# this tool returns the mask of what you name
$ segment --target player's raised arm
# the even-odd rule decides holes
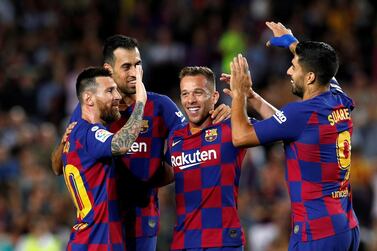
[[[144,108],[147,98],[147,94],[144,85],[142,81],[142,70],[140,65],[136,65],[136,100],[133,112],[127,122],[114,136],[112,140],[111,146],[113,155],[118,155],[126,153],[132,145],[138,136],[141,130]]]
[[[276,46],[278,47],[289,48],[293,54],[298,43],[298,41],[293,35],[292,31],[284,26],[282,23],[278,22],[279,23],[273,22],[266,22],[267,27],[270,28],[273,33],[274,37],[267,41],[266,46]]]
[[[247,62],[245,58],[240,54],[230,63],[231,69],[231,75],[230,84],[231,90],[233,97],[231,111],[232,140],[235,147],[246,147],[258,145],[260,144],[255,132],[254,128],[249,121],[246,111],[247,96],[250,91],[252,84],[251,78]]]
[[[250,108],[254,109],[262,118],[263,119],[269,118],[270,117],[278,111],[273,105],[269,103],[251,88],[250,88],[247,93],[247,107]],[[230,79],[231,75],[230,74],[222,73],[220,79],[220,80],[230,84]],[[225,88],[224,87],[223,92],[233,98],[232,92],[229,88]]]

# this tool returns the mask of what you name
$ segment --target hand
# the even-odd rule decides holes
[[[295,49],[290,46],[297,45],[298,41],[293,35],[291,30],[287,28],[281,23],[269,22],[265,22],[269,29],[270,28],[273,33],[274,37],[268,41],[267,41],[266,45],[267,47],[272,45],[275,46],[287,48],[293,49]]]
[[[213,119],[212,123],[214,124],[222,121],[228,118],[230,118],[231,113],[231,109],[228,105],[222,104],[221,104],[213,110],[210,111],[211,117]]]
[[[252,86],[252,82],[248,65],[246,58],[244,57],[240,54],[238,54],[238,56],[234,58],[232,62],[230,64],[231,72],[230,83],[230,87],[232,94],[233,98],[236,95],[242,95],[246,97],[251,93],[253,93]]]
[[[230,85],[230,80],[231,76],[230,74],[222,73],[220,77],[220,81],[224,81],[226,83]],[[247,94],[247,98],[250,99],[255,97],[256,95],[252,88],[250,88]],[[231,90],[227,88],[224,88],[223,91],[226,94],[232,98],[233,98],[233,95]]]
[[[141,65],[137,65],[136,68],[136,101],[140,101],[144,104],[145,104],[147,99],[147,95],[145,87],[142,81],[143,71]]]
[[[65,131],[64,135],[62,136],[61,143],[63,145],[67,142],[68,138],[74,127],[77,123],[78,122],[73,122],[69,124]]]

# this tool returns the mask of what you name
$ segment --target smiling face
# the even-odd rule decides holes
[[[136,66],[141,64],[141,58],[139,50],[136,47],[132,49],[118,48],[113,52],[114,56],[114,62],[112,66],[111,65],[112,76],[122,94],[126,95],[135,94],[136,92]]]
[[[290,76],[291,80],[292,93],[297,96],[301,98],[303,97],[305,89],[305,76],[306,74],[301,66],[298,62],[298,57],[299,56],[295,55],[291,62],[292,64],[288,70],[287,71],[287,75]]]
[[[120,118],[119,105],[121,97],[117,90],[117,86],[114,81],[111,77],[96,77],[96,81],[98,85],[95,95],[96,104],[98,108],[101,120],[107,124],[116,121]]]
[[[190,125],[193,127],[200,127],[204,126],[206,122],[210,120],[210,116],[209,111],[213,110],[216,103],[219,97],[218,92],[209,87],[212,83],[208,83],[208,81],[204,75],[199,74],[194,76],[188,75],[181,78],[180,85],[180,91],[181,103],[188,117]]]

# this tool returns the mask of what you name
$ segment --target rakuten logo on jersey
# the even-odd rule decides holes
[[[217,159],[217,153],[215,150],[201,151],[197,150],[196,152],[190,154],[186,154],[183,152],[178,156],[171,156],[171,162],[173,167],[177,167],[181,169],[181,170],[204,163],[206,161],[210,160]]]
[[[142,153],[146,153],[147,151],[147,144],[144,142],[134,142],[131,146],[127,153],[128,154]]]

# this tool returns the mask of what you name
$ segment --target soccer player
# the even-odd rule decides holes
[[[63,164],[63,172],[66,184],[74,202],[77,212],[76,224],[73,226],[67,250],[124,250],[124,239],[116,189],[115,172],[111,156],[125,154],[132,146],[142,127],[142,117],[147,95],[141,79],[141,67],[137,66],[135,86],[136,92],[136,103],[132,113],[126,124],[115,134],[107,130],[105,126],[120,118],[119,107],[121,96],[117,90],[117,86],[111,77],[111,73],[103,68],[87,68],[79,74],[76,84],[76,92],[81,107],[82,115],[73,128],[65,141],[62,158]]]
[[[164,145],[169,132],[177,125],[182,123],[185,119],[183,115],[171,99],[164,95],[148,92],[148,99],[144,109],[142,131],[137,139],[126,154],[116,159],[115,163],[117,171],[119,198],[121,202],[126,238],[127,251],[155,251],[159,224],[158,188],[154,187],[149,181],[153,179],[157,181],[159,176],[163,177],[164,171],[161,164],[164,156]],[[135,102],[135,94],[136,66],[142,66],[142,61],[137,42],[134,38],[121,35],[115,35],[106,39],[103,50],[104,67],[110,70],[122,96],[120,107],[121,113],[121,118],[109,126],[110,131],[115,132],[128,120]],[[228,117],[231,109],[223,104],[210,112],[216,122]],[[59,170],[59,149],[52,154],[54,160],[52,164],[54,170]],[[80,107],[77,107],[72,115],[71,122],[81,114]]]
[[[201,251],[203,250],[220,251],[224,250],[233,251],[243,250],[243,246],[245,241],[243,232],[237,212],[237,201],[238,189],[241,171],[241,166],[246,150],[234,147],[232,143],[230,119],[214,124],[210,114],[219,98],[219,94],[215,88],[215,78],[213,72],[208,67],[184,67],[180,73],[180,91],[181,103],[188,118],[189,122],[178,126],[170,133],[168,141],[167,160],[174,170],[177,221],[175,225],[171,250]]]
[[[301,98],[302,101],[289,103],[279,111],[275,112],[270,105],[252,90],[252,82],[246,59],[240,55],[231,62],[231,72],[230,85],[233,97],[232,106],[232,138],[235,146],[254,146],[283,140],[286,159],[286,178],[291,201],[292,215],[292,231],[288,250],[358,250],[359,236],[358,222],[353,209],[350,183],[351,145],[352,125],[351,112],[354,107],[353,101],[342,91],[340,87],[332,77],[336,74],[338,67],[338,60],[335,50],[327,43],[310,41],[298,43],[290,31],[280,23],[266,22],[267,26],[272,30],[275,37],[267,44],[290,48],[294,55],[287,73],[291,80],[292,93]],[[246,103],[253,105],[267,119],[253,124],[249,123],[246,113]]]

